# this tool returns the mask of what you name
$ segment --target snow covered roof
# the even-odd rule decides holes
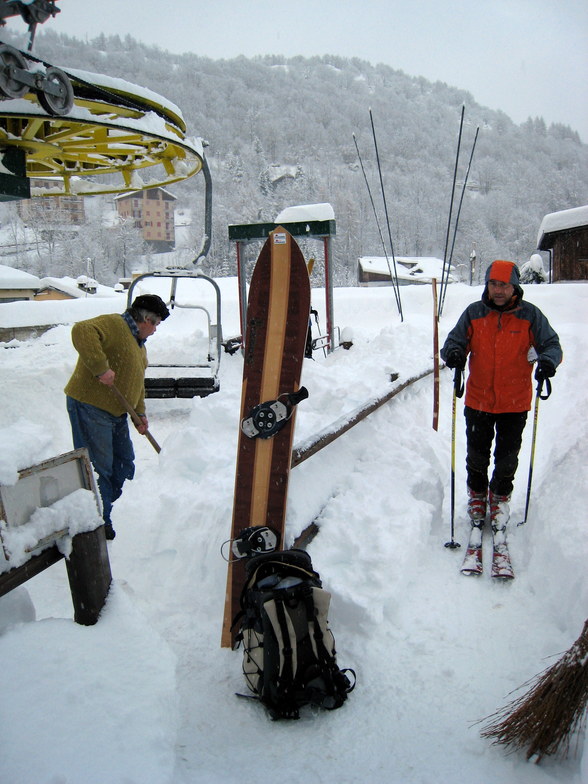
[[[396,270],[399,279],[411,281],[429,282],[434,278],[440,280],[443,272],[443,260],[435,257],[403,257],[395,256]],[[358,261],[361,269],[365,272],[390,277],[390,269],[394,269],[392,258],[380,257],[360,257]],[[448,281],[452,282],[456,279],[450,273]]]
[[[73,298],[88,297],[88,296],[97,297],[112,297],[117,295],[114,288],[91,282],[95,284],[96,291],[93,293],[86,288],[79,286],[89,283],[89,280],[76,279],[66,276],[61,278],[53,277],[45,277],[40,280],[39,287],[41,290],[50,288],[63,293]]]
[[[538,233],[537,244],[537,248],[541,248],[542,243],[545,236],[552,233],[584,226],[588,225],[588,205],[565,210],[548,214],[544,216]]]
[[[290,223],[308,221],[321,221],[334,220],[335,216],[334,209],[330,203],[318,203],[316,204],[310,204],[287,207],[280,212],[275,219],[275,223]]]
[[[159,190],[167,197],[171,200],[177,200],[177,197],[168,190],[160,186],[154,186],[154,187],[145,189],[130,191],[126,193],[121,194],[114,196],[114,201],[116,201],[136,197],[143,198],[147,191],[150,190],[155,191]]]
[[[19,289],[38,289],[40,286],[39,278],[27,272],[3,265],[0,265],[0,289],[4,290]]]

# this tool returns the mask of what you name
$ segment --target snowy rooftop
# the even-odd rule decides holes
[[[443,260],[435,257],[403,257],[395,256],[396,270],[399,279],[410,280],[429,281],[434,278],[440,280],[443,272]],[[391,275],[389,270],[394,268],[392,257],[370,257],[360,257],[358,261],[360,267],[364,272],[387,276]],[[456,279],[450,274],[448,279],[452,282]]]
[[[321,221],[334,220],[335,216],[334,209],[330,203],[318,203],[316,204],[301,205],[288,207],[283,210],[276,216],[275,223],[290,223],[306,221]]]
[[[146,189],[137,190],[131,191],[114,196],[114,201],[135,197],[143,198],[143,195]],[[161,186],[157,186],[151,189],[154,190],[158,189],[172,200],[177,200],[178,197],[173,194],[168,190]]]
[[[111,297],[116,296],[116,291],[111,287],[102,285],[88,279],[80,278],[76,279],[66,276],[61,278],[53,277],[45,277],[40,280],[39,288],[44,289],[51,288],[61,292],[73,298],[93,296],[96,297]],[[97,288],[95,292],[88,291],[87,288],[81,288],[86,284],[92,284]]]
[[[540,248],[545,235],[555,232],[579,227],[588,225],[588,204],[580,207],[565,210],[548,214],[544,216],[538,234],[537,243],[537,247]]]
[[[4,290],[17,289],[38,289],[40,286],[39,278],[29,273],[4,265],[0,265],[0,289]]]

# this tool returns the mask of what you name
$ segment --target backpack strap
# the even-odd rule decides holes
[[[272,626],[276,638],[278,650],[278,671],[275,684],[271,684],[262,691],[261,700],[266,706],[274,719],[282,718],[299,719],[299,710],[294,691],[294,681],[298,666],[296,634],[292,622],[285,609],[283,598],[276,598],[274,593],[274,597],[264,603],[264,608],[269,622]]]

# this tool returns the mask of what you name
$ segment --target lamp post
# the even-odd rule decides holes
[[[473,285],[474,273],[476,262],[476,257],[477,259],[475,248],[473,248],[470,255],[470,270],[469,285],[471,286]]]

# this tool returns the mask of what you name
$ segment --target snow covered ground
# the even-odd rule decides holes
[[[308,549],[327,589],[333,594],[330,618],[337,642],[339,664],[357,669],[358,686],[342,709],[331,713],[306,711],[298,722],[272,723],[259,705],[233,696],[244,689],[239,653],[219,648],[226,573],[220,549],[230,530],[242,358],[222,354],[220,392],[206,399],[149,401],[151,432],[163,447],[159,457],[145,438],[135,435],[138,471],[113,510],[117,538],[108,545],[114,581],[102,619],[93,628],[75,625],[64,564],[57,564],[0,600],[0,660],[3,666],[0,711],[0,780],[16,784],[224,784],[276,780],[288,784],[451,784],[460,780],[482,784],[578,784],[588,781],[588,750],[583,736],[575,758],[535,765],[480,738],[478,721],[504,705],[510,692],[552,663],[577,637],[588,614],[586,488],[588,453],[586,342],[588,285],[526,286],[525,296],[542,308],[560,335],[566,357],[554,380],[552,397],[540,405],[532,500],[527,526],[509,529],[516,579],[508,585],[463,576],[458,572],[466,539],[464,507],[464,429],[461,402],[458,411],[456,475],[456,537],[463,549],[448,550],[452,376],[446,369],[441,375],[440,431],[432,430],[432,376],[415,383],[334,443],[292,470],[286,531],[289,541],[315,517],[321,530]],[[412,286],[401,289],[405,321],[400,323],[391,288],[335,289],[335,323],[354,329],[354,348],[305,361],[302,380],[311,395],[298,408],[295,443],[302,441],[390,386],[390,372],[398,372],[402,381],[432,366],[432,299],[430,287]],[[69,336],[71,322],[108,309],[108,299],[0,305],[2,322],[26,323],[41,307],[50,323],[64,323],[33,340],[3,344],[0,473],[6,483],[18,468],[72,449],[62,390],[76,360]],[[186,352],[188,311],[176,311],[147,346],[152,361],[163,358],[177,346]],[[449,289],[440,328],[441,340],[480,289],[458,284]],[[514,522],[523,516],[531,438],[528,422],[512,505]],[[223,279],[223,325],[225,336],[239,334],[236,280]],[[324,291],[313,290],[313,303],[324,326]],[[111,310],[122,311],[120,297],[111,301]]]

